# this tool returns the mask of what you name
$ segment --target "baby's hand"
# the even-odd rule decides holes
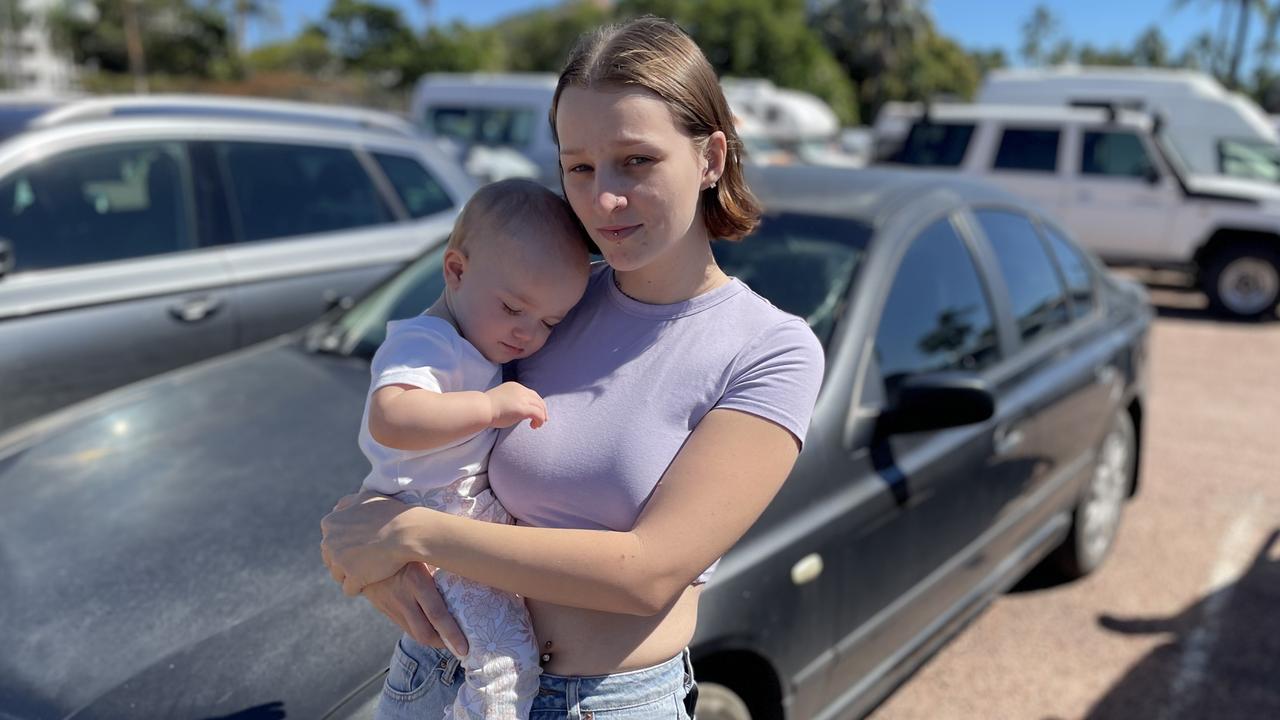
[[[537,393],[516,382],[506,382],[484,393],[489,398],[492,409],[491,427],[502,428],[514,425],[525,419],[529,419],[532,428],[539,428],[547,420],[547,413],[544,401]]]

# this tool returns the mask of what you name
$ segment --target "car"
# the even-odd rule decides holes
[[[284,102],[175,96],[76,99],[10,115],[23,121],[15,134],[0,144],[0,368],[0,430],[112,388],[293,330],[313,321],[333,305],[346,303],[416,257],[432,238],[448,227],[475,184],[403,120],[379,113]]]
[[[805,444],[788,481],[758,522],[726,556],[705,592],[692,649],[703,719],[854,717],[865,713],[960,627],[1037,563],[1046,561],[1071,578],[1097,569],[1108,552],[1126,500],[1138,486],[1151,308],[1140,285],[1111,275],[1049,219],[1015,196],[963,178],[900,171],[783,167],[752,169],[751,182],[768,210],[760,229],[742,243],[715,243],[722,266],[783,309],[806,318],[826,349],[826,374]],[[33,719],[69,716],[186,718],[264,714],[322,718],[368,718],[380,693],[397,630],[363,601],[345,598],[318,559],[318,522],[338,498],[357,488],[368,467],[355,442],[372,359],[389,319],[413,316],[441,292],[441,244],[348,309],[337,309],[307,329],[105,394],[0,436],[0,540],[7,571],[0,604],[0,702],[9,717]]]
[[[1260,107],[1246,95],[1228,90],[1209,74],[1189,69],[1116,67],[1084,67],[1069,65],[1047,68],[995,68],[986,75],[975,99],[978,104],[1080,106],[1108,104],[1159,114],[1166,122],[1165,132],[1190,170],[1198,174],[1220,174],[1232,177],[1280,181],[1280,164],[1275,160],[1280,153],[1280,136]]]
[[[428,136],[458,143],[465,149],[466,163],[480,166],[476,170],[494,179],[502,179],[492,171],[501,169],[494,164],[502,157],[486,160],[485,152],[514,151],[530,162],[528,173],[523,167],[506,170],[502,176],[530,176],[557,190],[560,183],[559,151],[552,134],[548,119],[558,77],[552,73],[480,73],[429,73],[418,79],[410,105],[410,116]],[[479,158],[471,157],[477,149],[482,150]],[[505,163],[513,163],[515,158],[506,158]]]
[[[1030,198],[1058,218],[1073,235],[1109,263],[1183,270],[1193,276],[1217,314],[1238,319],[1272,318],[1280,301],[1280,188],[1273,183],[1188,172],[1164,132],[1160,117],[1113,107],[1082,108],[956,104],[921,105],[889,103],[877,119],[877,130],[894,135],[894,127],[907,127],[906,138],[882,160],[887,163],[974,176]]]

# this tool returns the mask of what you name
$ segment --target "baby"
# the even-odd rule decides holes
[[[482,187],[465,206],[450,237],[444,259],[445,292],[422,316],[388,323],[387,337],[372,360],[372,378],[358,442],[373,468],[361,487],[450,513],[502,523],[513,521],[488,488],[487,460],[499,430],[528,419],[535,429],[548,420],[542,397],[516,382],[501,382],[501,364],[531,355],[542,347],[552,329],[582,297],[588,280],[588,243],[567,203],[549,190],[529,180],[506,180]],[[470,653],[461,659],[466,678],[446,718],[526,718],[539,685],[539,656],[529,618],[522,599],[441,570],[434,575],[436,583],[468,640]]]

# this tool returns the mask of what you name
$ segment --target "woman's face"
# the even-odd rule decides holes
[[[567,87],[560,96],[556,117],[563,182],[567,199],[608,262],[618,272],[641,269],[681,243],[708,240],[699,201],[700,191],[711,184],[720,169],[711,167],[691,138],[678,126],[664,101],[648,90],[627,88],[604,90]]]

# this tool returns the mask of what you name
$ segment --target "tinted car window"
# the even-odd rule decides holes
[[[1021,214],[1003,211],[980,211],[975,214],[994,251],[1009,294],[1013,312],[1023,340],[1030,340],[1052,329],[1067,324],[1069,317],[1064,290],[1055,269],[1037,232],[1029,219]]]
[[[196,243],[191,221],[190,170],[186,150],[180,143],[135,143],[70,152],[17,171],[0,181],[0,236],[11,240],[17,271],[63,267],[162,254],[194,247]]]
[[[1046,232],[1052,252],[1066,281],[1068,291],[1072,301],[1072,313],[1074,317],[1080,317],[1089,313],[1093,306],[1093,272],[1090,264],[1081,251],[1062,235],[1052,228],[1046,227]]]
[[[1144,177],[1152,166],[1146,151],[1139,137],[1135,133],[1110,131],[1104,132],[1089,131],[1084,134],[1081,163],[1081,173],[1087,175],[1099,175],[1133,177]]]
[[[1052,172],[1056,171],[1060,132],[1056,130],[1010,129],[1004,130],[993,165],[994,169],[1001,169]]]
[[[453,207],[453,202],[440,184],[417,159],[405,156],[381,154],[375,153],[374,157],[395,189],[406,209],[413,218],[421,218]]]
[[[890,387],[905,376],[945,370],[980,370],[998,361],[999,354],[993,314],[979,275],[969,251],[948,221],[944,220],[931,226],[912,242],[898,269],[884,308],[875,340],[875,349],[882,376]]]
[[[767,215],[748,239],[737,243],[713,243],[713,250],[718,263],[726,273],[741,280],[780,309],[806,319],[820,340],[826,342],[843,308],[856,268],[871,232],[870,226],[854,220],[796,213]]]
[[[456,139],[468,144],[475,143],[490,146],[524,147],[530,144],[539,115],[532,109],[522,108],[434,107],[430,110],[427,119],[427,124],[435,134]]]
[[[919,166],[950,167],[959,166],[962,162],[974,130],[974,124],[958,124],[917,122],[912,127],[901,149],[891,158],[891,162]]]
[[[381,201],[369,175],[350,150],[332,147],[248,142],[217,143],[217,153],[224,169],[230,176],[235,209],[238,213],[243,240],[254,241],[374,225],[391,221],[390,214]]]

